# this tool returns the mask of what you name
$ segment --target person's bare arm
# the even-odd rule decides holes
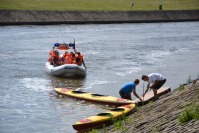
[[[147,93],[149,88],[150,88],[150,82],[149,84],[148,82],[147,87],[145,91],[145,93]]]
[[[82,58],[82,62],[85,68],[87,69],[86,65],[85,64],[83,59]]]
[[[134,89],[132,91],[135,96],[141,101],[142,101],[142,100],[138,95]]]
[[[142,96],[144,97],[146,93],[147,93],[150,86],[150,82],[149,84],[148,82],[147,87],[145,91]]]

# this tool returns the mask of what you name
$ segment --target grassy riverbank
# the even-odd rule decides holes
[[[131,6],[132,0],[0,0],[0,9],[7,10],[92,10],[119,11],[141,10],[158,10],[159,8],[160,1],[162,1],[163,9],[164,10],[199,10],[199,0],[149,0],[133,0],[134,4],[134,6],[132,9]]]

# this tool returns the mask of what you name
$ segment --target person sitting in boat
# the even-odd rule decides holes
[[[135,81],[133,82],[128,82],[123,85],[120,89],[119,93],[122,98],[132,100],[131,95],[132,91],[135,96],[141,101],[143,100],[138,96],[138,94],[136,92],[136,87],[139,83],[139,79],[135,79]]]
[[[81,53],[79,52],[77,53],[76,62],[80,67],[83,63],[83,65],[87,70],[87,68],[84,62],[83,55],[79,54]]]
[[[52,65],[53,64],[53,60],[52,57],[54,53],[54,46],[53,48],[49,53],[48,62]]]
[[[61,59],[63,63],[65,59],[68,54],[68,51],[66,51],[61,58]]]
[[[76,64],[75,59],[75,54],[72,52],[69,53],[71,54],[70,61],[71,61],[70,64]]]
[[[67,53],[69,52],[65,53],[64,57],[63,58],[64,64],[72,64],[72,53]]]
[[[83,63],[83,66],[87,69],[86,65],[85,64],[83,59],[83,55],[79,52],[78,53],[76,49],[74,50],[75,52],[75,57],[74,61],[77,65],[81,66]]]
[[[53,55],[52,53],[52,62],[54,63],[52,63],[55,67],[58,66],[62,64],[62,62],[59,56],[59,52],[56,50],[55,50]]]
[[[63,64],[71,64],[71,59],[70,61],[71,56],[70,52],[69,54],[68,51],[66,51],[63,56],[62,59]]]

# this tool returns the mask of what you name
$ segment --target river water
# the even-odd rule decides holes
[[[199,22],[185,22],[181,23],[161,23],[139,24],[125,24],[91,25],[67,25],[33,26],[0,26],[0,87],[1,91],[0,98],[0,133],[25,133],[29,132],[56,133],[73,133],[76,131],[72,128],[72,124],[81,119],[105,111],[108,107],[75,100],[66,97],[61,98],[55,97],[54,87],[68,87],[76,89],[100,94],[104,94],[119,97],[118,93],[120,86],[129,81],[133,81],[136,77],[140,79],[142,74],[148,74],[154,72],[162,73],[167,79],[165,86],[169,86],[173,89],[177,88],[180,84],[186,83],[189,76],[193,79],[198,78],[199,74]],[[74,38],[76,41],[76,46],[77,50],[84,54],[84,58],[87,68],[87,76],[82,79],[65,79],[52,77],[46,74],[44,67],[46,61],[53,44],[57,42],[73,42]],[[137,88],[138,95],[142,95],[143,82],[141,81]]]

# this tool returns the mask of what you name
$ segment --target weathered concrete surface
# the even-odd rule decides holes
[[[199,10],[194,10],[172,11],[51,11],[21,10],[0,10],[0,25],[14,25],[33,24],[37,24],[41,25],[50,24],[78,24],[97,23],[95,24],[102,23],[128,23],[149,22],[171,22],[192,21],[199,21]]]
[[[168,94],[164,95],[157,101],[144,106],[140,109],[129,116],[129,117],[131,121],[129,124],[125,125],[126,129],[125,133],[152,133],[156,132],[163,133],[199,133],[199,120],[192,120],[183,124],[179,124],[178,119],[178,117],[185,108],[186,107],[193,103],[199,104],[199,79],[196,84],[192,85],[192,84],[185,86],[185,90],[175,90]],[[122,133],[119,131],[115,131],[112,126],[112,129],[109,129],[108,133]]]

